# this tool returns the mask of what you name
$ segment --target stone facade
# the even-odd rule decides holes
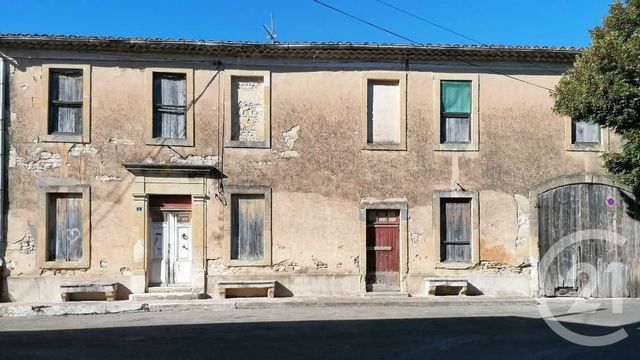
[[[529,190],[548,180],[566,175],[602,172],[599,151],[567,151],[564,119],[553,113],[549,91],[496,73],[506,73],[543,87],[553,88],[570,63],[535,60],[483,63],[479,67],[451,60],[415,61],[396,60],[371,61],[360,54],[351,59],[317,60],[254,56],[218,56],[215,63],[205,55],[113,53],[56,48],[34,50],[24,47],[0,44],[0,49],[13,59],[9,68],[9,107],[8,216],[4,298],[13,301],[60,300],[60,284],[120,282],[118,298],[148,291],[149,241],[148,200],[154,193],[192,196],[192,261],[190,289],[215,297],[218,280],[277,280],[276,296],[357,296],[365,294],[366,248],[363,210],[374,208],[398,209],[401,213],[400,260],[401,290],[415,296],[426,296],[425,277],[465,278],[476,291],[487,295],[533,296],[538,244],[531,242],[529,216],[535,209],[529,201]],[[86,268],[49,268],[38,260],[37,248],[45,246],[39,230],[45,221],[38,204],[38,186],[64,178],[90,187],[90,249]],[[43,66],[53,64],[87,64],[91,75],[90,138],[86,143],[44,141],[42,130],[36,126],[43,112]],[[193,102],[187,106],[193,113],[193,146],[169,146],[147,142],[149,85],[145,80],[147,67],[192,71]],[[231,265],[227,250],[229,187],[265,187],[270,189],[269,259],[257,266]],[[461,190],[477,193],[477,261],[462,268],[442,265],[434,243],[434,193]],[[436,81],[450,77],[473,77],[477,83],[477,149],[437,149],[434,145],[434,110],[438,105]],[[401,134],[404,148],[368,148],[363,145],[367,130],[363,115],[362,81],[373,72],[402,80],[406,127]],[[178,166],[215,166],[222,176],[191,175],[182,177],[174,175]],[[164,165],[173,175],[128,171],[122,164]],[[228,128],[229,114],[238,116],[238,138],[229,140]],[[245,72],[248,77],[227,78]],[[256,79],[256,72],[268,76]]]

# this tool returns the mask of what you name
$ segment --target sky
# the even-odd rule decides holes
[[[269,25],[272,13],[278,42],[304,41],[327,41],[405,43],[409,41],[357,21],[310,0],[1,0],[0,33],[54,34],[185,39],[197,40],[268,41],[263,25]],[[388,3],[484,44],[543,46],[590,46],[589,30],[601,23],[612,0],[383,0]],[[320,0],[330,5],[416,42],[438,44],[475,44],[470,40],[426,23],[388,7],[375,0]]]

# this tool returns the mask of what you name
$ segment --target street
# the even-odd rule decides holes
[[[505,306],[477,305],[434,307],[382,306],[366,307],[315,307],[230,310],[202,312],[197,311],[75,316],[37,316],[0,318],[0,353],[3,359],[107,359],[111,358],[130,359],[204,359],[209,358],[224,359],[265,358],[349,359],[358,358],[374,359],[477,358],[608,358],[615,356],[635,358],[640,344],[640,301],[626,300],[619,315],[610,301],[603,300],[599,309],[591,308],[593,302],[581,302],[571,308],[571,302],[564,299],[550,301],[550,307],[567,328],[582,335],[605,335],[623,327],[628,334],[627,338],[615,344],[602,347],[589,347],[573,344],[553,332],[541,318],[536,305]]]

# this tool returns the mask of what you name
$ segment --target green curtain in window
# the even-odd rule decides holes
[[[471,113],[471,81],[441,81],[441,108],[443,113]]]

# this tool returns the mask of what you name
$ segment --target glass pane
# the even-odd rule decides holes
[[[81,132],[82,116],[82,108],[74,106],[57,106],[53,105],[51,109],[51,121],[49,133],[67,133],[76,134]]]
[[[83,88],[82,73],[81,71],[57,71],[51,73],[51,99],[60,101],[71,102],[78,102],[82,101],[82,92]]]
[[[600,134],[601,130],[599,124],[585,121],[573,121],[573,139],[574,143],[600,143]]]
[[[154,74],[154,104],[158,105],[179,106],[186,106],[186,79],[184,74]]]
[[[445,113],[471,113],[471,81],[441,81],[441,111]]]
[[[163,138],[182,139],[186,138],[186,118],[184,113],[154,111],[153,136],[155,138]]]
[[[470,143],[470,118],[448,117],[443,117],[443,123],[441,126],[442,133],[441,135],[441,139],[443,143]]]

